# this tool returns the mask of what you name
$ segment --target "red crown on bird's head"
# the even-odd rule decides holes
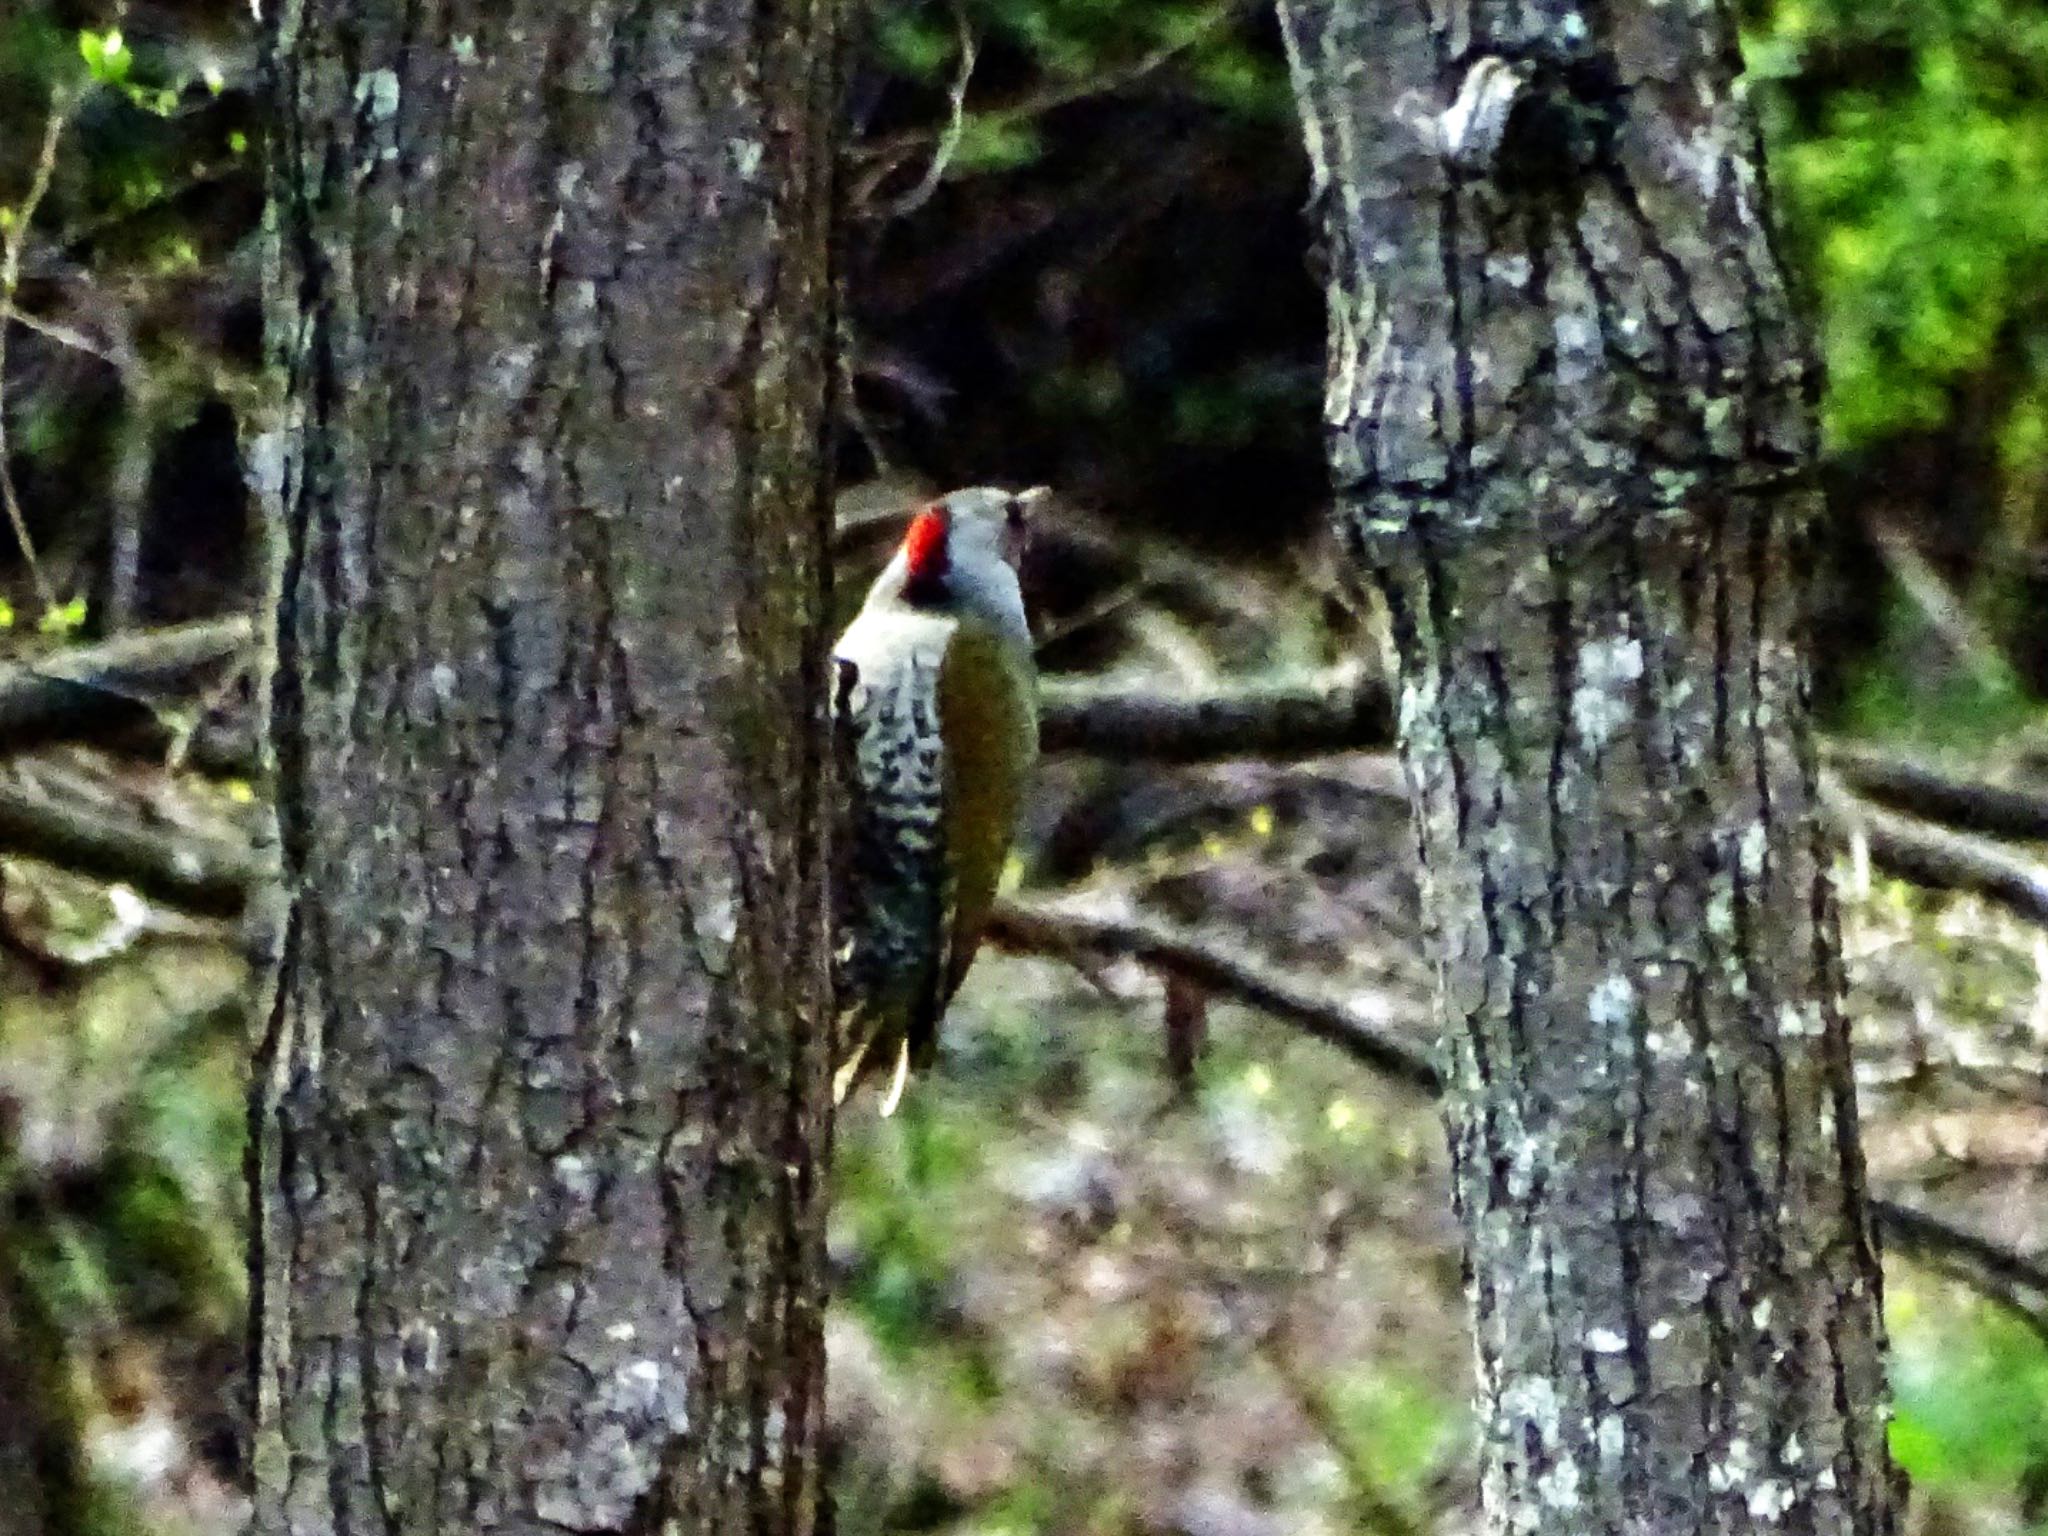
[[[950,516],[942,504],[934,503],[916,513],[906,531],[902,545],[905,561],[905,595],[913,601],[928,600],[939,595],[950,564],[949,549]]]

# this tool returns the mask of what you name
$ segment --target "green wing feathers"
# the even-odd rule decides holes
[[[979,946],[1009,852],[1038,745],[1033,680],[1005,640],[991,629],[970,620],[961,622],[947,649],[940,675],[940,715],[946,748],[944,828],[952,886],[945,978],[939,1002],[941,1013],[963,980]]]

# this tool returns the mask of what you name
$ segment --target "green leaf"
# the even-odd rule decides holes
[[[969,115],[964,121],[949,167],[951,174],[969,175],[1010,170],[1034,162],[1042,152],[1042,140],[1034,126],[1022,121],[993,114]]]
[[[117,27],[101,32],[82,29],[78,35],[78,50],[93,78],[101,83],[119,85],[126,80],[133,63],[133,55]]]
[[[86,599],[82,596],[75,596],[69,600],[44,611],[38,621],[38,630],[42,635],[54,637],[68,637],[77,633],[85,624],[88,612]]]

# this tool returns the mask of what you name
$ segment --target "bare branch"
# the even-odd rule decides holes
[[[1197,693],[1136,690],[1067,683],[1045,685],[1041,695],[1041,740],[1046,750],[1175,763],[1198,763],[1250,757],[1281,761],[1384,746],[1392,737],[1390,705],[1384,686],[1376,679],[1345,673],[1304,683],[1237,687]]]
[[[1830,776],[1822,777],[1822,806],[1839,834],[1863,833],[1873,862],[1889,874],[1924,887],[1971,892],[1996,901],[2035,923],[2048,925],[2048,866],[1977,837],[1944,829],[1854,797]]]
[[[92,357],[117,369],[125,369],[125,362],[112,349],[76,328],[23,310],[10,303],[0,304],[0,320],[10,320],[56,344]]]
[[[0,234],[0,500],[45,613],[56,606],[55,596],[39,563],[9,468],[5,391],[7,319],[14,311],[14,300],[19,284],[22,255],[34,217],[53,180],[58,148],[76,98],[58,88],[53,90],[43,135],[27,192]]]
[[[1130,958],[1159,974],[1174,976],[1267,1013],[1335,1047],[1384,1076],[1412,1088],[1434,1093],[1438,1084],[1437,1070],[1424,1052],[1378,1027],[1357,1007],[1244,958],[1242,942],[1230,950],[1144,919],[1103,915],[1011,902],[999,906],[990,923],[989,938],[1004,948],[1059,957]],[[1420,999],[1383,994],[1385,1011],[1413,1017],[1425,1006]]]
[[[1432,1095],[1440,1083],[1427,1052],[1376,1022],[1369,1014],[1419,1020],[1427,1004],[1409,994],[1372,993],[1370,1009],[1245,958],[1245,948],[1178,932],[1148,919],[1077,912],[1011,902],[999,907],[989,928],[992,941],[1007,949],[1064,959],[1082,968],[1107,959],[1131,959],[1149,969],[1258,1010],[1336,1048],[1389,1081]],[[227,916],[237,912],[266,870],[246,843],[223,836],[170,831],[60,798],[18,777],[0,779],[0,847],[129,886],[146,895],[189,910]],[[1878,1200],[1873,1209],[1898,1251],[1969,1283],[2048,1337],[2048,1271],[2026,1256],[1898,1202]],[[152,656],[136,656],[144,636],[86,650],[117,653],[101,659],[107,675],[166,675],[173,659],[233,654],[218,647],[226,624],[191,626]],[[10,685],[0,681],[0,705]]]
[[[1374,679],[1340,674],[1302,683],[1181,692],[1118,689],[1072,683],[1045,685],[1041,703],[1041,737],[1045,750],[1184,764],[1247,758],[1280,761],[1381,747],[1392,733],[1385,688]],[[2035,922],[2048,925],[2048,866],[1949,827],[1966,827],[2020,838],[2048,838],[2048,793],[1960,780],[1909,758],[1843,743],[1824,747],[1826,762],[1861,795],[1830,778],[1823,786],[1823,805],[1834,828],[1845,837],[1860,830],[1879,869],[1932,889],[1971,891],[1994,900]],[[1875,801],[1905,806],[1918,814],[1908,817]],[[1390,770],[1378,782],[1397,786],[1400,776]]]
[[[1238,0],[1228,0],[1211,11],[1181,35],[1163,43],[1125,65],[1095,75],[1050,86],[984,111],[983,118],[1004,123],[1025,122],[1076,102],[1114,94],[1140,82],[1181,55],[1196,47],[1242,14]],[[882,161],[885,167],[899,163],[908,151],[943,134],[944,130],[921,128],[896,133],[862,146],[859,152],[864,158]]]
[[[0,776],[0,848],[111,882],[128,885],[139,893],[191,911],[227,916],[239,913],[263,870],[245,841],[184,830],[174,832],[58,797],[18,775]]]
[[[1997,687],[2013,675],[1991,632],[1971,614],[1967,605],[1904,532],[1881,517],[1869,520],[1869,531],[1888,570],[1953,655],[1964,664],[1981,683]]]
[[[1419,1522],[1384,1488],[1333,1404],[1328,1388],[1300,1363],[1284,1323],[1255,1336],[1255,1349],[1287,1392],[1298,1412],[1343,1469],[1351,1500],[1363,1529],[1384,1536],[1421,1536],[1429,1527]]]
[[[1129,609],[1145,597],[1151,589],[1149,583],[1138,581],[1123,584],[1110,589],[1095,600],[1054,622],[1046,624],[1035,637],[1035,649],[1041,653],[1054,645],[1106,622]]]
[[[237,659],[254,641],[257,626],[249,617],[234,616],[148,631],[133,632],[92,645],[69,647],[0,665],[0,741],[15,749],[29,739],[90,734],[95,730],[130,725],[150,712],[144,695],[185,685],[197,672]]]
[[[1365,1019],[1355,1007],[1243,956],[1248,948],[1241,940],[1228,946],[1174,931],[1144,919],[1097,916],[1011,902],[998,907],[989,931],[993,941],[1006,948],[1057,958],[1128,958],[1164,975],[1177,975],[1304,1031],[1399,1085],[1433,1096],[1441,1086],[1437,1069],[1426,1053]],[[1872,1211],[1895,1251],[1962,1281],[2011,1312],[2048,1340],[2048,1269],[2029,1256],[1894,1200],[1873,1199]],[[1391,1001],[1412,1019],[1422,1005],[1397,999]]]
[[[2048,1344],[2048,1271],[2027,1257],[1959,1227],[1941,1217],[1897,1201],[1874,1200],[1873,1209],[1893,1250],[1979,1292],[2009,1310]]]
[[[978,47],[963,4],[955,0],[954,11],[958,34],[959,59],[956,75],[949,89],[949,120],[936,142],[924,174],[913,188],[883,206],[874,216],[883,221],[904,217],[924,207],[937,191],[965,133],[966,98],[978,57]]]
[[[1947,827],[1997,836],[2030,840],[2048,840],[2048,793],[2039,789],[1998,784],[1956,777],[1933,763],[1907,754],[1851,743],[1835,742],[1824,746],[1824,760],[1856,793]]]
[[[1351,750],[1385,739],[1387,702],[1378,683],[1341,675],[1306,684],[1176,694],[1067,684],[1047,686],[1041,730],[1048,751],[1084,751],[1118,758],[1190,763],[1249,756],[1278,761]],[[237,659],[255,640],[255,621],[238,616],[129,635],[0,666],[0,740],[12,743],[133,726],[148,714],[142,695],[183,686],[199,671]],[[1825,790],[1829,818],[1842,833],[1862,829],[1876,865],[1894,876],[1933,888],[1975,891],[2037,921],[2048,925],[2048,867],[1987,842],[1882,807],[1831,783]],[[1946,779],[1929,769],[1855,748],[1835,747],[1827,755],[1848,779],[1928,811],[2021,835],[2043,832],[2036,819],[2047,810],[2039,793]],[[1369,782],[1391,794],[1399,793],[1400,775],[1390,755],[1379,753]],[[246,763],[247,742],[215,742],[207,757],[231,766]]]

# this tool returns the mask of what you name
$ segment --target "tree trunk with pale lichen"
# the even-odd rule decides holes
[[[1815,510],[1813,374],[1775,253],[1760,149],[1737,88],[1733,21],[1719,0],[1567,0],[1537,8],[1451,0],[1283,0],[1330,268],[1328,444],[1347,542],[1385,600],[1399,662],[1401,741],[1415,808],[1445,1030],[1448,1122],[1476,1340],[1484,1505],[1489,1529],[1521,1535],[1794,1531],[1867,1536],[1893,1529],[1896,1493],[1885,1445],[1881,1280],[1863,1181],[1826,850],[1817,832],[1803,631],[1804,541]]]
[[[831,377],[828,242],[836,12],[812,0],[720,0],[704,7],[290,0],[268,12],[276,112],[269,326],[286,393],[279,431],[253,445],[281,545],[273,719],[285,899],[279,977],[253,1085],[255,1530],[265,1536],[812,1531],[819,1528],[822,1196],[830,1028],[824,842],[824,409]]]

